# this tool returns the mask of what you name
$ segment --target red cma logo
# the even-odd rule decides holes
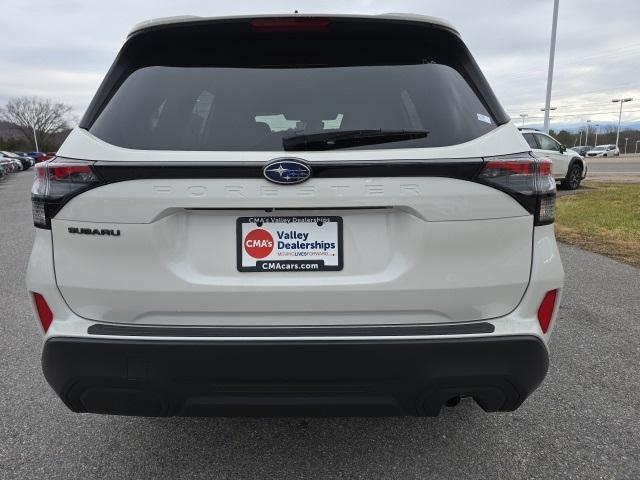
[[[259,259],[267,257],[273,250],[274,244],[273,237],[268,231],[261,229],[254,229],[247,234],[244,240],[244,246],[245,250],[249,256]]]

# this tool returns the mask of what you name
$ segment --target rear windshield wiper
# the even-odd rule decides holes
[[[328,150],[345,148],[364,145],[380,144],[427,137],[429,132],[425,130],[377,130],[372,129],[368,130],[357,130],[339,131],[296,135],[283,138],[283,147],[285,151],[299,151]]]

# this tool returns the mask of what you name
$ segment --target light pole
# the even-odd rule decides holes
[[[525,118],[529,115],[527,114],[522,114],[518,115],[522,118],[522,127],[524,127],[525,123]]]
[[[620,103],[620,107],[619,118],[616,137],[616,147],[618,147],[621,121],[622,112],[623,104],[627,102],[629,102],[633,100],[633,98],[619,98],[617,99],[613,99],[612,102],[615,103]]]
[[[32,124],[31,126],[33,133],[33,135],[35,147],[35,151],[37,152],[39,151],[37,139],[35,127]]]
[[[585,139],[585,145],[588,145],[589,126],[589,125],[591,121],[592,120],[587,120],[586,132]]]
[[[624,152],[626,155],[627,151],[627,147],[628,137],[625,137],[625,147]]]
[[[551,97],[553,73],[555,52],[556,40],[557,24],[558,14],[559,0],[554,0],[554,5],[552,25],[548,71],[545,106],[544,123],[545,134],[549,132],[549,116]]]
[[[594,147],[597,146],[597,141],[599,126],[599,124],[596,124],[594,125],[595,129],[595,138]]]
[[[544,129],[545,133],[549,133],[550,122],[551,118],[549,115],[550,115],[550,111],[553,111],[557,109],[557,107],[551,107],[547,105],[547,107],[539,109],[541,110],[539,111],[545,112],[544,115],[544,120],[545,124],[544,125]]]

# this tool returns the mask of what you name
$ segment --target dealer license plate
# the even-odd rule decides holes
[[[237,218],[237,269],[242,272],[292,272],[337,271],[343,269],[342,240],[342,218],[335,216],[256,216]]]

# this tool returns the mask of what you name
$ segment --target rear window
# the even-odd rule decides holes
[[[163,58],[158,44],[146,59],[144,41],[131,40],[123,51],[81,125],[102,140],[121,147],[146,150],[269,151],[283,150],[283,139],[297,135],[364,130],[427,130],[427,137],[378,144],[350,147],[364,149],[387,148],[435,147],[464,143],[487,133],[503,122],[502,112],[468,53],[457,37],[449,32],[423,28],[421,43],[407,44],[396,55],[388,45],[375,56],[376,37],[367,38],[366,29],[359,41],[367,43],[367,55],[352,51],[353,41],[343,44],[341,54],[332,51],[342,40],[339,21],[330,33],[272,34],[260,37],[245,31],[245,36],[261,42],[251,43],[251,53],[243,43],[229,41],[237,50],[238,62],[228,55],[222,57],[216,52],[202,52],[202,43],[197,44],[202,56],[194,52],[196,40],[207,33],[201,29],[195,39],[182,32]],[[287,48],[287,42],[272,44],[277,38],[297,41]],[[408,32],[398,30],[398,41]],[[447,48],[443,47],[442,39],[447,38]]]

